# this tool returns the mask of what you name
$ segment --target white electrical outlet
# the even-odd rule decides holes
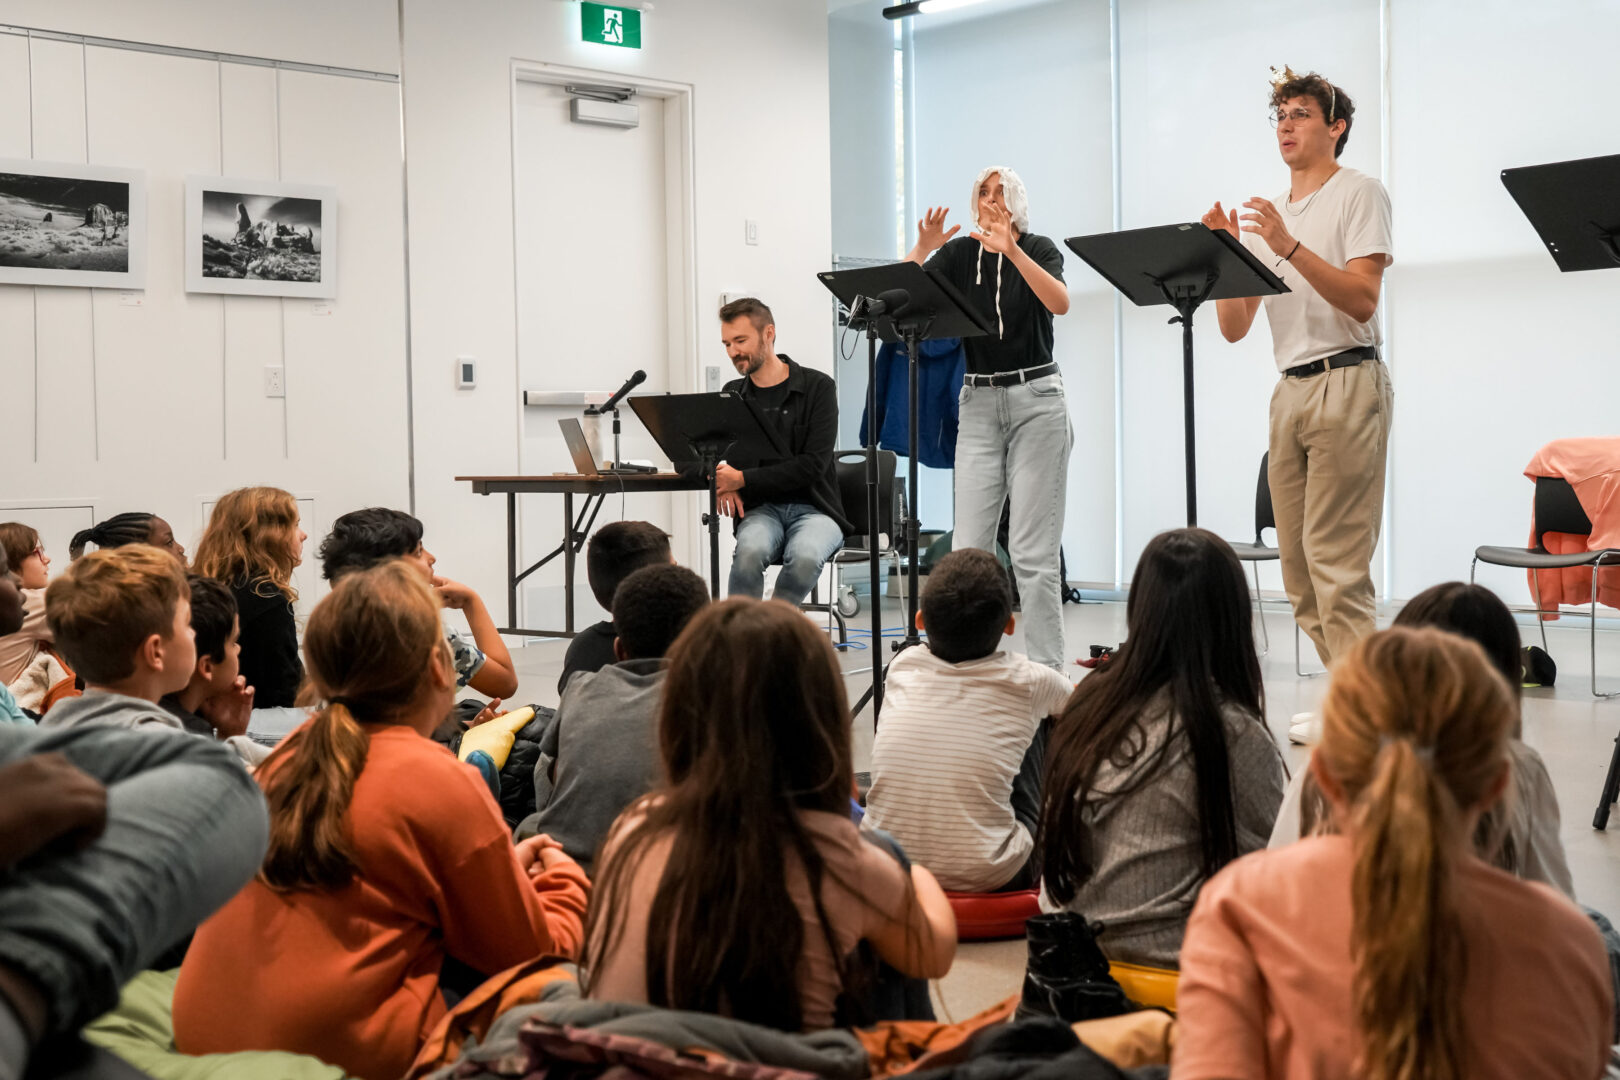
[[[706,392],[716,393],[720,391],[722,384],[721,369],[715,365],[705,366],[705,386]]]
[[[284,367],[279,365],[269,365],[264,368],[264,392],[266,397],[285,398],[285,378]]]

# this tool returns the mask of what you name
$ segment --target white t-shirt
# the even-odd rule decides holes
[[[1393,262],[1390,199],[1381,182],[1354,169],[1340,167],[1317,192],[1291,204],[1286,191],[1273,200],[1291,236],[1334,267],[1343,268],[1353,259],[1380,254],[1387,256],[1386,265]],[[1323,299],[1299,271],[1270,249],[1258,234],[1242,233],[1242,243],[1292,291],[1263,298],[1271,330],[1276,365],[1280,372],[1358,347],[1383,344],[1377,313],[1367,322],[1358,322]]]
[[[1074,688],[1064,676],[1017,653],[997,652],[981,659],[954,664],[936,658],[927,647],[914,647],[900,654],[890,665],[872,756],[872,780],[863,827],[886,830],[897,839],[911,860],[929,869],[947,891],[991,891],[1006,883],[1023,867],[1033,847],[1033,838],[1012,812],[1012,786],[1041,721],[1059,711]]]

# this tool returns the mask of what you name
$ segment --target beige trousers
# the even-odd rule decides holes
[[[1269,475],[1283,579],[1298,625],[1312,640],[1324,665],[1330,663],[1375,629],[1376,594],[1371,575],[1371,562],[1380,532],[1393,393],[1387,369],[1381,361],[1368,361],[1303,378],[1280,377],[1271,399]]]

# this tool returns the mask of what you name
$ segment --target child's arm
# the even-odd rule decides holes
[[[437,576],[433,583],[446,607],[464,611],[475,642],[484,655],[484,662],[467,682],[471,688],[490,697],[509,698],[518,691],[518,680],[510,654],[480,596],[468,586]]]
[[[941,886],[927,869],[919,865],[910,865],[908,887],[896,890],[897,910],[893,906],[875,913],[874,924],[866,935],[884,961],[905,976],[925,979],[942,978],[951,969],[957,943],[957,927],[953,910]],[[875,847],[870,854],[888,861],[890,868],[902,875],[906,872],[892,855]],[[882,902],[879,897],[868,897],[868,901]]]

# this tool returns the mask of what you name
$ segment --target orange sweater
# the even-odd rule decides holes
[[[422,1041],[447,1010],[438,985],[446,955],[491,975],[545,953],[578,955],[589,882],[577,866],[557,867],[531,882],[517,862],[508,830],[478,773],[411,729],[373,726],[367,760],[355,786],[347,822],[360,875],[340,891],[277,893],[256,878],[198,929],[181,970],[172,1006],[176,1048],[187,1054],[280,1049],[314,1056],[366,1080],[392,1080],[406,1073]]]

